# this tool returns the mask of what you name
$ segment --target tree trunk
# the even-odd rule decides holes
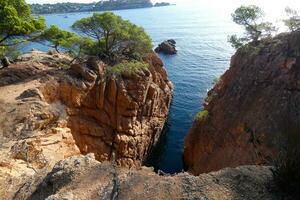
[[[61,53],[60,52],[58,48],[58,45],[55,45],[55,49],[57,53]]]
[[[8,58],[7,57],[3,57],[1,60],[1,61],[3,68],[5,68],[9,66],[10,64],[10,62]]]

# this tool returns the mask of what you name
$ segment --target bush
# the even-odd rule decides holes
[[[148,68],[148,64],[143,62],[135,61],[136,60],[128,62],[126,61],[125,61],[116,65],[112,66],[109,71],[110,74],[115,74],[120,75],[124,73],[127,73],[132,74],[136,73],[140,70],[143,69]]]
[[[273,174],[274,180],[278,189],[286,195],[284,196],[294,196],[299,194],[300,182],[300,136],[299,132],[295,131],[291,131],[283,135],[283,141],[281,138],[280,150],[278,155],[274,160],[274,169],[272,170]]]
[[[203,110],[203,111],[197,113],[195,117],[195,120],[200,121],[205,121],[209,116],[209,112],[207,110]]]

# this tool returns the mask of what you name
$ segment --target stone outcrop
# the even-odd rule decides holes
[[[83,64],[73,64],[70,68],[69,64],[72,59],[67,56],[60,54],[52,55],[37,51],[20,56],[17,61],[6,68],[0,70],[0,177],[4,180],[10,180],[12,186],[17,186],[27,180],[30,176],[51,169],[56,162],[74,155],[94,153],[98,161],[111,160],[111,156],[114,152],[117,164],[127,167],[139,167],[144,159],[158,139],[167,117],[172,96],[172,85],[168,78],[162,62],[154,53],[148,56],[145,60],[150,66],[135,73],[125,72],[121,74],[110,73],[110,68],[92,58]]]
[[[233,169],[228,168],[220,171],[202,175],[195,177],[184,172],[174,176],[167,175],[163,176],[154,173],[151,168],[143,168],[139,170],[133,170],[123,169],[106,162],[100,163],[93,159],[93,155],[86,155],[88,156],[72,157],[57,163],[51,172],[46,175],[37,174],[31,177],[30,181],[26,182],[16,190],[17,192],[13,194],[14,200],[28,199],[29,200],[40,200],[44,199],[51,200],[59,200],[63,199],[74,200],[117,199],[123,200],[134,199],[165,200],[176,199],[231,200],[240,200],[249,199],[258,200],[260,199],[271,200],[281,199],[270,192],[269,187],[272,182],[272,177],[270,167],[249,166],[245,166]]]
[[[227,167],[234,167],[242,165],[255,164],[265,164],[269,162],[277,151],[278,141],[283,141],[284,135],[291,131],[299,130],[300,113],[300,107],[298,103],[300,99],[300,31],[288,34],[282,34],[270,39],[266,39],[262,41],[256,46],[238,50],[232,58],[230,67],[215,86],[208,94],[204,108],[208,116],[204,119],[196,120],[193,125],[185,141],[184,159],[189,170],[195,174],[217,170]]]
[[[162,129],[168,115],[169,108],[172,98],[172,85],[168,78],[162,62],[155,54],[150,54],[146,60],[149,64],[149,68],[141,69],[138,73],[125,72],[121,74],[116,74],[110,73],[111,68],[90,59],[85,65],[73,64],[68,73],[60,79],[51,81],[46,84],[42,91],[49,103],[61,102],[67,107],[66,111],[68,116],[68,127],[70,128],[77,145],[83,154],[91,153],[95,153],[96,159],[101,161],[110,160],[113,152],[116,152],[116,162],[121,165],[130,167],[135,166],[139,166],[153,146],[158,141]]]
[[[176,41],[172,39],[165,41],[160,44],[159,45],[155,50],[156,53],[163,53],[171,55],[176,54],[177,54],[176,45]]]
[[[77,146],[70,130],[67,126],[67,122],[65,106],[59,102],[52,104],[48,104],[39,88],[51,77],[61,70],[57,66],[71,61],[69,57],[62,55],[56,55],[55,59],[47,54],[38,52],[31,52],[33,53],[22,56],[19,61],[0,71],[0,170],[0,199],[14,199],[5,195],[11,192],[16,192],[14,188],[21,185],[34,175],[51,169],[56,162],[71,156],[81,154]],[[53,67],[49,67],[46,63],[50,62],[50,56]]]

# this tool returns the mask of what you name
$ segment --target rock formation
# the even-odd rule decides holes
[[[144,159],[158,139],[167,117],[172,96],[172,84],[168,79],[167,74],[160,59],[154,53],[148,56],[145,60],[150,66],[135,73],[125,72],[121,74],[110,73],[110,68],[92,59],[83,64],[76,64],[69,66],[71,59],[64,55],[59,54],[51,55],[42,52],[34,51],[20,57],[18,61],[5,68],[0,70],[0,170],[1,184],[11,181],[11,187],[16,187],[33,175],[51,169],[56,162],[74,155],[94,153],[98,161],[111,160],[114,152],[117,164],[126,167],[139,167]],[[11,188],[7,191],[3,189],[0,193],[9,192]]]
[[[272,175],[269,167],[246,166],[233,169],[225,169],[218,172],[207,174],[203,174],[197,177],[192,176],[187,173],[183,173],[173,176],[160,176],[154,173],[151,168],[143,168],[139,170],[130,170],[120,168],[108,163],[100,163],[93,159],[92,155],[86,155],[88,156],[72,157],[57,163],[51,172],[46,175],[37,174],[31,177],[30,181],[26,182],[16,190],[16,193],[5,196],[9,197],[13,196],[14,200],[28,199],[29,200],[40,200],[44,199],[51,200],[59,200],[64,199],[71,200],[118,199],[123,200],[136,199],[163,200],[176,199],[231,200],[257,199],[272,200],[280,199],[269,191],[269,185],[272,181]]]
[[[59,200],[64,199],[73,200],[108,199],[216,199],[276,199],[275,195],[269,192],[268,187],[272,180],[271,172],[269,167],[261,167],[249,166],[233,169],[225,169],[221,171],[195,177],[186,173],[182,173],[174,176],[154,174],[153,168],[139,167],[152,145],[156,143],[167,115],[171,99],[172,85],[167,79],[167,75],[160,60],[155,54],[151,54],[146,60],[149,64],[148,69],[142,69],[137,73],[127,73],[117,74],[111,73],[111,69],[92,58],[83,64],[75,64],[69,67],[70,58],[60,54],[49,55],[38,51],[34,51],[28,54],[22,55],[17,62],[0,71],[0,199],[11,200]],[[135,165],[135,169],[127,168]]]
[[[160,44],[155,50],[155,52],[159,53],[163,53],[167,54],[172,55],[177,53],[176,47],[176,43],[175,40],[171,39],[166,41],[165,41]]]
[[[119,73],[93,58],[83,63],[70,65],[71,58],[61,54],[52,55],[36,51],[21,56],[18,61],[0,71],[0,198],[7,200],[40,199],[55,200],[66,199],[70,200],[103,199],[186,199],[234,200],[251,199],[284,199],[270,190],[273,184],[271,168],[263,166],[244,166],[236,168],[228,168],[206,174],[198,174],[228,167],[253,164],[266,164],[277,151],[277,141],[285,131],[296,126],[300,119],[298,102],[300,98],[300,31],[289,34],[283,34],[271,39],[264,40],[258,45],[239,50],[232,59],[231,67],[209,93],[205,105],[205,114],[199,115],[185,141],[184,158],[190,172],[199,176],[193,176],[187,173],[182,173],[175,175],[155,174],[152,168],[141,167],[142,162],[158,139],[168,114],[172,96],[172,84],[168,79],[167,74],[160,59],[153,53],[144,58],[149,67],[139,69],[136,73],[126,70]]]
[[[277,150],[278,142],[283,135],[294,129],[299,130],[297,126],[300,120],[300,107],[298,103],[300,99],[300,31],[288,34],[281,34],[272,39],[266,39],[262,41],[256,46],[248,47],[238,50],[236,54],[232,57],[230,68],[220,79],[219,83],[209,92],[204,107],[208,116],[202,119],[195,121],[185,141],[184,159],[190,171],[195,174],[217,170],[227,167],[234,167],[242,165],[255,164],[265,164],[272,159]]]
[[[168,78],[165,70],[161,61],[155,54],[151,54],[146,60],[149,65],[148,69],[143,69],[136,73],[126,72],[122,74],[110,74],[110,67],[104,65],[100,63],[90,60],[84,66],[76,64],[72,65],[68,74],[61,79],[51,81],[44,86],[42,92],[49,103],[61,102],[67,107],[68,123],[70,129],[82,154],[95,153],[96,159],[102,161],[111,159],[112,152],[116,153],[117,163],[123,166],[139,166],[150,150],[153,145],[157,142],[167,117],[172,97],[172,85]]]

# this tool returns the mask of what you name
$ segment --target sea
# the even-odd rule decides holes
[[[229,35],[241,32],[240,28],[233,23],[229,12],[223,12],[222,9],[215,10],[211,7],[187,5],[183,6],[177,5],[171,5],[173,6],[113,11],[116,14],[144,28],[151,37],[155,46],[167,39],[174,39],[177,43],[178,55],[169,55],[159,54],[168,73],[169,79],[174,83],[174,96],[170,111],[169,117],[159,144],[154,149],[149,158],[145,161],[145,165],[154,167],[155,169],[171,174],[177,173],[183,171],[184,167],[183,160],[184,139],[193,123],[194,117],[197,113],[203,109],[203,102],[207,94],[208,90],[212,88],[214,80],[222,75],[229,67],[231,57],[234,53],[234,50],[227,41]],[[71,26],[75,21],[93,14],[89,12],[80,13],[53,14],[44,16],[48,25],[56,25],[65,30],[72,31]],[[31,44],[28,48],[34,48],[47,51],[47,47],[37,44]]]

